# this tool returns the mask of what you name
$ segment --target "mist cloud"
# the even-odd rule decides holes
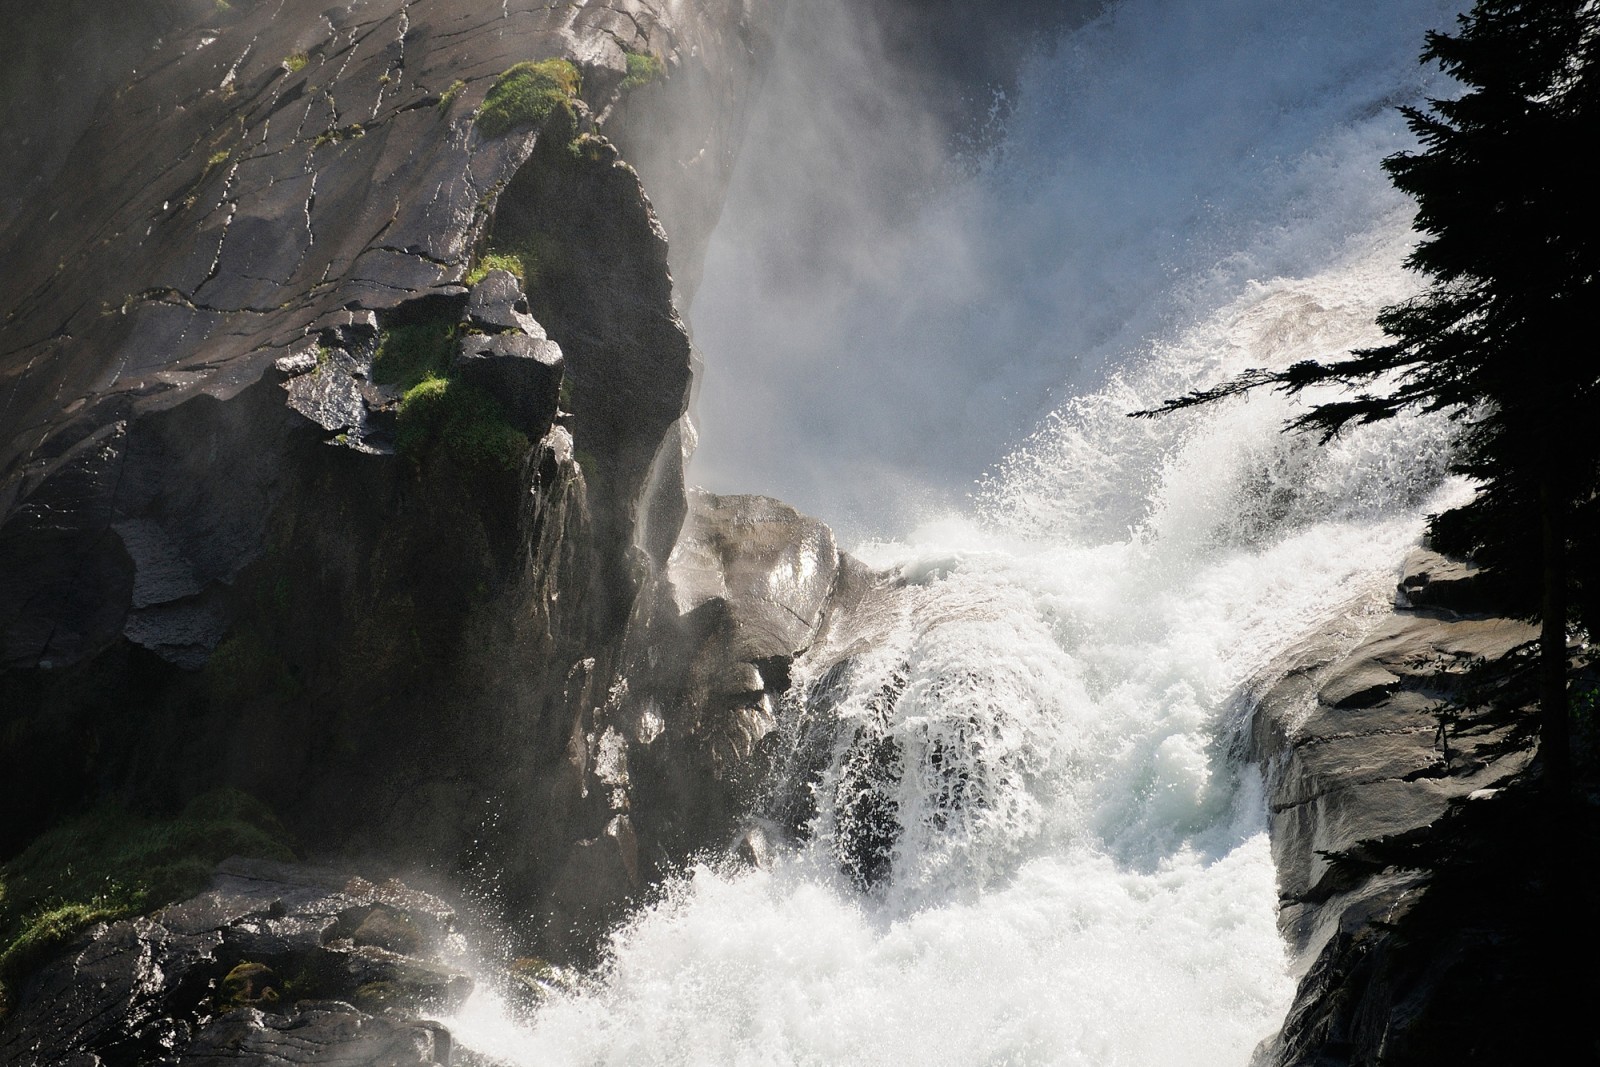
[[[1203,0],[1125,0],[1028,61],[1002,115],[1005,129],[977,151],[962,152],[936,88],[926,77],[897,79],[892,36],[847,0],[809,0],[792,9],[690,317],[705,366],[695,407],[701,443],[689,477],[717,491],[758,491],[782,497],[852,535],[893,533],[957,503],[1059,403],[1102,382],[1108,370],[1232,295],[1248,279],[1298,275],[1318,268],[1373,213],[1406,209],[1376,166],[1382,156],[1410,143],[1392,105],[1420,97],[1428,75],[1410,59],[1425,29],[1448,23],[1458,6],[1444,0],[1374,0],[1338,5],[1260,0],[1237,3],[1225,30]]]

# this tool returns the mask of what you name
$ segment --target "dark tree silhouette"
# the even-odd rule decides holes
[[[1388,343],[1327,362],[1303,361],[1281,370],[1257,369],[1134,415],[1151,416],[1269,387],[1294,395],[1315,386],[1345,385],[1343,397],[1311,404],[1287,426],[1331,438],[1348,425],[1385,420],[1403,412],[1445,412],[1462,424],[1454,470],[1482,483],[1475,501],[1431,521],[1436,545],[1476,557],[1524,612],[1541,620],[1540,661],[1541,752],[1549,785],[1563,793],[1569,776],[1566,631],[1574,592],[1589,631],[1600,635],[1600,573],[1595,499],[1600,461],[1600,352],[1592,319],[1600,312],[1600,251],[1596,222],[1597,175],[1588,153],[1599,149],[1600,5],[1591,0],[1479,0],[1452,33],[1429,33],[1421,61],[1438,63],[1466,90],[1460,97],[1402,110],[1423,150],[1393,155],[1383,163],[1394,184],[1417,200],[1415,227],[1423,237],[1406,264],[1431,279],[1426,292],[1379,315]]]

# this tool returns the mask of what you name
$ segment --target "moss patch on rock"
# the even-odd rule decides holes
[[[213,867],[224,858],[236,855],[292,861],[287,832],[267,807],[239,790],[223,789],[196,796],[174,819],[151,819],[108,805],[60,823],[0,868],[0,987],[25,976],[71,938],[94,923],[140,915],[199,892],[208,883]],[[7,1000],[0,988],[0,1006]]]
[[[445,376],[454,354],[459,325],[452,319],[443,318],[426,322],[392,326],[382,331],[373,364],[373,380],[381,384],[397,386],[409,391],[430,378]]]
[[[399,408],[397,443],[401,452],[417,458],[439,445],[467,466],[508,471],[516,468],[530,447],[527,437],[508,422],[499,403],[486,392],[446,377],[430,376],[406,392]]]
[[[621,90],[630,91],[652,83],[665,76],[665,66],[661,59],[653,55],[640,53],[626,52],[627,73],[621,84]]]
[[[514,471],[530,447],[527,437],[510,424],[500,403],[492,395],[453,378],[451,369],[460,327],[452,318],[426,322],[394,326],[382,332],[373,366],[373,379],[381,384],[395,385],[404,390],[397,412],[397,449],[416,460],[441,447],[469,469]]]
[[[499,137],[519,127],[541,126],[553,120],[563,141],[569,140],[576,129],[576,114],[572,106],[581,88],[581,78],[574,64],[562,59],[518,63],[504,71],[488,93],[475,119],[477,127],[487,137]]]
[[[491,237],[488,247],[464,279],[466,286],[474,285],[494,269],[503,269],[514,275],[522,282],[525,291],[538,284],[543,270],[559,262],[561,251],[553,238],[543,233],[536,232],[508,238],[500,235]]]

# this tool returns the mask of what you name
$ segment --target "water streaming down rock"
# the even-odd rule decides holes
[[[1280,1023],[1291,992],[1257,772],[1239,760],[1249,681],[1302,634],[1342,608],[1356,630],[1377,617],[1423,515],[1462,489],[1444,479],[1448,427],[1421,419],[1363,428],[1327,447],[1278,433],[1288,406],[1277,397],[1154,424],[1127,421],[1124,412],[1244,368],[1324,355],[1374,341],[1373,314],[1415,286],[1402,269],[1410,214],[1377,173],[1376,160],[1403,142],[1391,107],[1422,90],[1412,58],[1423,28],[1449,18],[1447,3],[1361,4],[1332,13],[1301,4],[1199,5],[1128,0],[1034,66],[1001,164],[929,211],[941,226],[954,208],[979,208],[979,220],[1095,245],[1040,274],[981,319],[1036,343],[1059,327],[1082,367],[1112,367],[1097,386],[1064,403],[986,479],[973,510],[855,550],[890,580],[850,627],[831,632],[794,665],[774,783],[759,814],[800,837],[757,869],[707,860],[612,936],[610,961],[595,979],[516,1023],[487,991],[449,1022],[464,1044],[512,1063],[1241,1063]],[[1085,323],[1068,322],[1086,299],[1064,287],[1100,273],[1090,297],[1116,296]],[[1210,112],[1196,89],[1222,90],[1239,115]],[[1172,116],[1140,127],[1125,124],[1146,107]],[[714,254],[703,293],[725,285]],[[1043,326],[1016,325],[1049,298]],[[938,300],[938,279],[909,300]],[[1043,267],[1035,240],[1022,265]]]

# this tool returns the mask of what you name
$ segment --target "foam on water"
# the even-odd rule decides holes
[[[863,559],[906,576],[913,594],[891,639],[865,656],[837,713],[847,723],[896,739],[900,774],[888,786],[902,827],[889,884],[864,895],[840,872],[835,846],[841,832],[838,782],[852,758],[844,742],[822,784],[813,841],[766,872],[698,867],[613,938],[610,965],[582,991],[553,999],[525,1029],[484,998],[450,1023],[462,1042],[516,1063],[967,1064],[1240,1064],[1279,1021],[1292,988],[1275,922],[1274,878],[1255,773],[1235,760],[1240,686],[1299,635],[1354,598],[1382,593],[1427,508],[1412,480],[1439,485],[1440,427],[1405,421],[1365,428],[1329,450],[1278,433],[1284,406],[1268,400],[1134,432],[1168,435],[1141,524],[1115,540],[1078,539],[1070,471],[1021,455],[980,519],[951,518],[901,542],[861,545]],[[1197,346],[1229,327],[1255,331],[1285,301],[1332,345],[1360,343],[1373,309],[1308,312],[1302,296],[1320,285],[1318,278],[1252,289],[1169,347],[1140,373],[1170,392]],[[1070,437],[1074,455],[1104,447],[1103,463],[1124,462],[1115,435],[1088,432],[1104,410],[1126,408],[1126,381],[1065,411],[1032,445],[1049,457]],[[877,696],[898,670],[904,686],[889,708]],[[1274,498],[1271,471],[1294,474]],[[1329,285],[1359,268],[1342,263]]]
[[[1225,227],[1234,244],[1190,259],[1210,266],[1179,279],[1142,276],[1154,313],[1132,310],[1100,331],[1113,372],[1102,386],[1066,401],[985,480],[970,511],[855,550],[864,561],[904,577],[907,591],[888,636],[859,659],[844,682],[798,663],[796,692],[828,697],[839,727],[808,841],[763,871],[700,864],[612,937],[607,966],[575,991],[552,997],[530,1022],[515,1022],[487,989],[447,1023],[465,1045],[514,1064],[1241,1064],[1280,1023],[1294,986],[1276,926],[1276,895],[1258,776],[1238,759],[1247,683],[1271,660],[1339,609],[1380,605],[1427,512],[1464,491],[1444,477],[1450,437],[1442,421],[1404,419],[1357,429],[1329,445],[1279,432],[1290,403],[1273,395],[1147,423],[1124,414],[1244,369],[1330,355],[1375,341],[1374,314],[1415,287],[1400,265],[1409,244],[1408,211],[1371,176],[1396,127],[1387,113],[1352,111],[1340,78],[1389,72],[1402,99],[1415,93],[1415,68],[1344,39],[1318,41],[1334,19],[1321,6],[1254,0],[1202,5],[1126,0],[1034,76],[1036,110],[1019,115],[1018,130],[1071,155],[1045,132],[1053,79],[1080,89],[1079,131],[1094,128],[1099,93],[1166,94],[1184,108],[1206,69],[1162,16],[1206,17],[1204,33],[1236,50],[1323,49],[1300,85],[1287,65],[1270,64],[1277,109],[1258,136],[1294,147],[1265,189],[1191,165],[1192,193],[1236,221],[1261,208],[1252,225]],[[899,828],[888,848],[889,879],[864,892],[840,867],[860,820],[863,782]],[[1020,165],[987,186],[995,210],[1020,203],[1065,228],[1080,201],[1052,208],[1050,184]],[[1177,68],[1165,84],[1117,83],[1116,60],[1148,75],[1166,63]],[[1220,147],[1236,163],[1250,158],[1248,129]],[[1398,6],[1415,22],[1444,8],[1419,0]],[[1107,96],[1100,122],[1128,114],[1129,101]],[[1089,87],[1085,68],[1114,84]]]

